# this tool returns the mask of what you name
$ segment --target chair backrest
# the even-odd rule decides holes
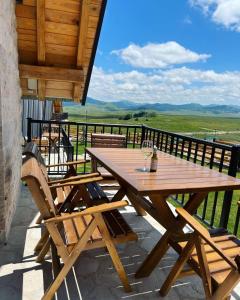
[[[126,141],[126,137],[125,135],[109,134],[104,134],[92,133],[91,136],[91,147],[106,148],[124,148],[127,146]]]
[[[25,156],[35,157],[42,170],[43,173],[47,180],[48,180],[48,175],[46,165],[44,160],[39,149],[39,148],[36,143],[30,142],[28,142],[25,146],[23,152],[21,153]]]
[[[45,176],[35,157],[28,156],[24,159],[22,167],[21,179],[26,182],[32,195],[35,202],[43,218],[43,219],[47,219],[51,217],[56,214],[56,211],[51,191]]]
[[[30,142],[26,143],[26,144],[22,153],[24,155],[29,155],[35,157],[39,163],[46,167],[45,161],[44,160],[38,147],[36,143]]]

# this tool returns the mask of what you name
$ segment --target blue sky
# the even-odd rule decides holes
[[[107,6],[88,96],[101,100],[112,101],[126,100],[138,102],[165,102],[179,104],[192,102],[206,104],[240,104],[240,0],[130,0],[126,1],[108,0]]]

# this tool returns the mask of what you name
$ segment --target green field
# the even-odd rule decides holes
[[[185,115],[175,114],[177,115],[156,113],[156,117],[143,117],[136,119],[135,117],[128,120],[120,120],[120,118],[136,112],[123,110],[116,112],[109,112],[98,110],[95,108],[87,109],[87,118],[86,115],[86,108],[82,107],[67,107],[63,110],[69,113],[69,121],[86,122],[84,121],[95,123],[126,124],[139,125],[144,125],[168,131],[186,133],[189,135],[201,138],[208,139],[215,137],[220,139],[229,140],[240,142],[240,119],[236,117],[223,117],[211,116]],[[239,131],[239,132],[233,132],[231,131]]]

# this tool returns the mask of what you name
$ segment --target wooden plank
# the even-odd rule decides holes
[[[94,28],[88,27],[87,33],[87,37],[90,38],[95,38],[96,32],[96,28]]]
[[[35,7],[30,6],[26,5],[20,4],[17,3],[15,9],[17,18],[20,17],[34,19],[36,19],[36,11]]]
[[[45,37],[47,45],[48,44],[53,44],[67,46],[77,47],[77,41],[78,43],[77,37],[69,35],[64,34],[60,34],[56,33],[46,32]],[[90,45],[90,40],[88,45]]]
[[[47,80],[56,80],[60,81],[77,82],[81,82],[83,78],[82,74],[82,70],[69,69],[65,68],[50,67],[44,66],[37,66],[19,64],[20,77],[23,78],[33,78]]]
[[[34,44],[36,43],[37,39],[37,38],[36,34],[28,34],[18,33],[18,42],[21,41],[22,41],[23,44],[23,41],[29,41],[34,42]]]
[[[75,13],[75,12],[79,13],[80,11],[80,1],[75,1],[71,0],[65,1],[67,0],[46,0],[46,8],[49,9],[62,11],[71,12]],[[36,6],[36,4],[37,0],[23,0],[23,4],[25,5],[32,6]]]
[[[18,40],[18,48],[21,50],[29,51],[27,50],[31,49],[31,51],[37,52],[37,46],[36,42],[27,40]]]
[[[20,84],[22,88],[26,88],[27,90],[28,86],[28,83],[27,79],[20,79]]]
[[[32,30],[36,30],[37,24],[36,20],[34,19],[32,19],[19,17],[17,19],[17,29],[21,28],[22,29]]]
[[[72,25],[78,25],[79,23],[79,14],[77,11],[76,13],[63,11],[49,9],[45,9],[45,13],[46,21],[48,21],[58,23],[62,23]],[[36,10],[34,6],[30,6],[21,4],[16,4],[16,16],[25,18],[36,19]]]
[[[62,23],[66,24],[79,26],[79,13],[75,13],[63,11],[54,10],[50,9],[46,9],[46,21],[58,23]]]
[[[45,100],[46,88],[45,81],[43,80],[38,80],[38,86],[37,84],[38,88],[38,99],[41,100]]]
[[[18,36],[19,34],[26,35],[32,35],[36,36],[36,30],[31,29],[27,29],[17,28]]]
[[[30,90],[22,87],[21,90],[22,88],[22,95],[25,96],[37,96],[37,91],[35,90]]]
[[[45,0],[37,0],[37,50],[38,48],[37,54],[38,52],[37,56],[39,64],[44,64],[45,62]]]
[[[67,35],[78,36],[78,27],[77,25],[61,24],[63,23],[48,22],[47,20],[46,25],[46,32],[58,33],[63,34],[63,33]]]
[[[58,55],[67,56],[71,56],[76,57],[77,49],[77,47],[75,47],[63,45],[49,44],[47,42],[46,47],[46,53],[54,54]]]
[[[33,65],[37,63],[37,53],[33,51],[31,51],[19,49],[18,53],[19,55],[19,63],[22,64],[31,64]]]
[[[46,84],[46,88],[51,89],[56,89],[60,90],[63,89],[68,90],[72,90],[73,84],[71,82],[67,82],[51,81],[47,81]]]
[[[45,43],[45,0],[37,0],[37,56],[38,64],[40,65],[44,65],[45,63],[45,56],[46,52]],[[38,96],[39,100],[44,100],[45,98],[45,81],[43,80],[38,80]]]
[[[52,89],[46,88],[46,97],[55,98],[53,97],[57,98],[61,98],[72,99],[72,90],[68,90],[60,89],[62,90],[56,89]]]
[[[88,10],[88,1],[86,0],[82,0],[79,29],[78,45],[77,52],[77,59],[76,64],[77,68],[81,67],[82,65],[84,55],[84,51],[86,47],[86,42],[88,26],[88,17],[89,19]],[[73,98],[75,102],[80,102],[81,92],[81,86],[80,84],[74,85],[73,94]]]
[[[60,55],[55,55],[51,53],[46,53],[46,64],[53,65],[51,66],[66,67],[75,68],[75,62],[76,58],[72,56]]]
[[[100,15],[101,5],[97,4],[90,4],[89,7],[89,15],[93,16],[97,16],[98,17]]]

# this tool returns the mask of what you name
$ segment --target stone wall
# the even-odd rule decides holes
[[[18,68],[17,39],[16,30],[15,7],[15,0],[0,0],[0,243],[4,242],[7,238],[19,193],[20,181],[21,155],[21,109],[20,100],[21,95],[20,90]]]

